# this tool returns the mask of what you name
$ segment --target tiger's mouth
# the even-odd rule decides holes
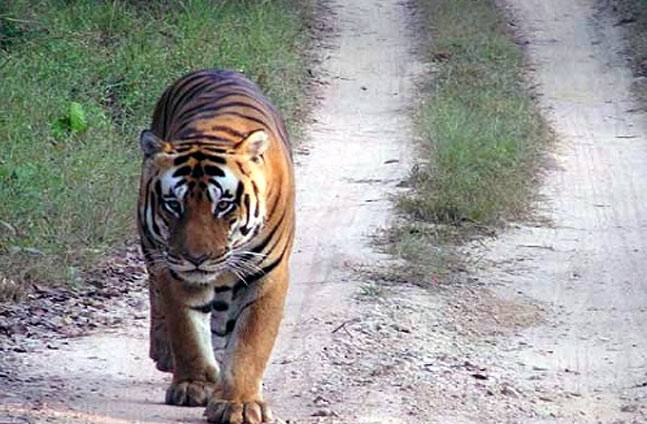
[[[194,264],[187,260],[174,257],[170,257],[167,263],[170,269],[183,281],[192,284],[203,285],[211,283],[219,276],[229,269],[230,254],[228,253],[216,260],[206,261],[203,263]]]
[[[211,283],[224,271],[224,269],[216,271],[209,271],[197,268],[192,270],[176,271],[176,274],[178,274],[182,280],[189,283],[203,285]]]
[[[230,267],[229,262],[229,257],[227,257],[215,264],[204,265],[191,268],[183,267],[177,267],[174,271],[181,279],[190,284],[203,285],[213,283],[219,276],[228,271]],[[176,268],[172,266],[171,269]]]

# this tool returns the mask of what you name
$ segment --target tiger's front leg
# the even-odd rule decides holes
[[[263,285],[258,297],[247,302],[235,323],[234,329],[229,340],[222,363],[221,382],[223,390],[212,397],[205,412],[208,422],[222,424],[257,424],[273,422],[272,413],[262,395],[262,378],[274,344],[283,312],[288,283],[287,262],[254,284]]]
[[[170,342],[174,365],[172,382],[166,393],[165,402],[170,405],[191,406],[204,406],[217,390],[219,371],[212,349],[210,323],[210,314],[194,309],[195,305],[201,305],[209,302],[214,293],[210,287],[187,286],[182,282],[173,278],[167,272],[159,282],[160,296],[164,310],[167,335]]]

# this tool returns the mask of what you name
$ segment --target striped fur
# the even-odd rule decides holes
[[[251,411],[248,422],[257,422],[255,416],[270,417],[260,392],[260,381],[277,333],[288,283],[288,265],[294,230],[294,200],[293,169],[289,139],[279,113],[254,84],[240,74],[229,71],[204,70],[187,75],[168,87],[156,105],[151,130],[142,132],[140,143],[144,153],[138,210],[138,225],[142,248],[149,268],[151,309],[151,355],[160,370],[173,371],[173,383],[167,392],[167,403],[185,405],[210,404],[207,412],[211,422],[229,422],[226,411],[235,410],[238,403]]]

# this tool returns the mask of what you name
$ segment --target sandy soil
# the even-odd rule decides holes
[[[597,14],[592,0],[532,0],[508,2],[515,30],[527,41],[532,80],[537,81],[540,102],[559,140],[549,162],[534,224],[519,224],[492,242],[466,248],[466,255],[479,259],[476,273],[457,275],[454,286],[375,285],[368,270],[388,264],[391,259],[372,250],[370,236],[390,219],[390,201],[411,162],[410,121],[416,75],[424,68],[411,51],[416,45],[406,4],[395,0],[330,1],[317,26],[335,29],[335,36],[321,40],[319,103],[298,156],[299,227],[286,317],[265,381],[265,390],[278,415],[292,423],[647,423],[647,319],[645,242],[641,234],[647,224],[647,162],[646,116],[637,112],[628,89],[632,78],[621,56],[622,44],[618,29]],[[0,423],[152,423],[201,422],[202,409],[169,407],[160,404],[169,377],[156,371],[148,358],[145,321],[128,318],[121,330],[75,339],[34,353],[11,355],[11,373],[0,376]]]
[[[293,275],[284,324],[265,382],[267,394],[278,415],[286,418],[336,415],[329,407],[334,394],[325,388],[325,378],[335,353],[328,353],[334,346],[335,328],[360,315],[351,298],[358,288],[353,281],[353,268],[382,259],[369,246],[370,236],[378,228],[386,224],[391,206],[389,199],[409,167],[408,107],[411,103],[413,73],[418,67],[409,49],[413,44],[406,34],[406,9],[395,1],[351,1],[343,6],[333,2],[328,5],[326,25],[336,27],[337,35],[326,43],[320,71],[326,82],[320,93],[321,99],[298,157],[298,235],[292,267]],[[160,405],[169,376],[156,372],[147,355],[146,329],[140,321],[118,331],[74,340],[56,350],[46,350],[18,357],[14,366],[20,369],[20,376],[3,387],[1,416],[13,417],[17,422],[37,421],[117,423],[126,422],[158,423],[167,422],[192,422],[200,420],[203,408],[179,408]],[[370,414],[381,414],[378,407]]]
[[[623,58],[620,29],[606,16],[599,16],[593,0],[528,0],[521,2],[508,1],[518,27],[527,40],[533,79],[537,82],[541,105],[557,135],[558,142],[547,173],[538,212],[547,225],[523,225],[503,236],[491,246],[485,262],[491,265],[479,275],[482,281],[500,284],[499,295],[517,299],[520,294],[546,310],[547,322],[508,341],[509,350],[501,360],[517,366],[520,377],[534,375],[535,389],[543,393],[545,408],[550,414],[536,421],[555,422],[647,422],[647,271],[645,231],[647,227],[647,115],[638,112],[630,93],[632,76]]]

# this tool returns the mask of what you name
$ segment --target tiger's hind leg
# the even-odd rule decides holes
[[[209,423],[226,424],[257,424],[274,422],[271,411],[261,394],[262,378],[276,338],[283,313],[288,281],[287,270],[287,262],[257,283],[269,286],[260,290],[259,297],[245,303],[244,308],[234,323],[233,331],[230,335],[223,360],[221,376],[222,392],[212,397],[205,412]]]
[[[174,367],[171,346],[168,337],[160,291],[157,279],[152,273],[149,273],[149,294],[150,310],[149,355],[155,362],[157,369],[164,372],[172,372]]]

